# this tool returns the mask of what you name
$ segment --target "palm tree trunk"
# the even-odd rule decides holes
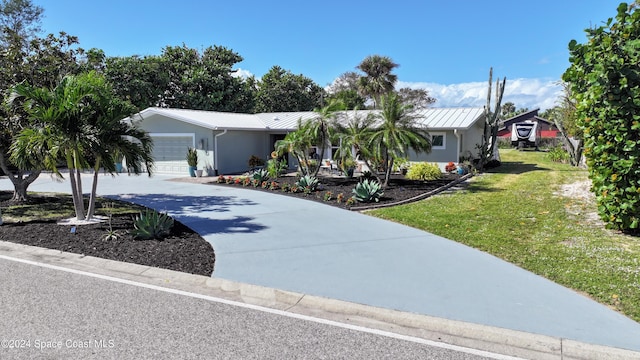
[[[82,174],[82,170],[78,167],[75,168],[76,174],[76,181],[78,197],[79,201],[80,211],[83,219],[85,215],[84,199],[83,197],[82,182],[81,176]]]
[[[323,158],[324,154],[326,150],[326,140],[324,136],[322,136],[321,141],[320,154],[320,158],[314,170],[313,171],[313,176],[316,177],[317,177],[318,174],[321,167],[321,162]]]
[[[77,220],[81,220],[84,218],[84,214],[80,212],[81,207],[82,203],[82,199],[78,195],[78,190],[76,182],[75,174],[74,162],[70,153],[67,157],[67,166],[69,170],[69,177],[71,185],[72,195],[73,202]]]
[[[383,187],[384,188],[388,187],[388,185],[393,167],[394,160],[393,157],[389,157],[388,150],[385,155],[386,159],[385,158],[385,163],[387,167],[385,170],[385,178],[384,182]]]
[[[85,220],[91,220],[94,214],[95,210],[95,205],[97,189],[97,185],[99,176],[100,162],[100,158],[97,158],[94,168],[93,180],[92,185],[92,189],[91,191],[86,215]]]

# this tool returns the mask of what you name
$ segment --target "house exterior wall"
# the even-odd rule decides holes
[[[477,159],[479,152],[478,145],[481,144],[484,131],[484,121],[478,121],[471,127],[465,131],[460,131],[462,138],[460,157],[467,157],[470,155],[473,159]]]
[[[248,160],[253,154],[266,160],[270,153],[269,134],[265,132],[240,130],[229,130],[224,135],[220,135],[217,139],[218,159],[219,164],[217,165],[218,174],[230,174],[248,171]],[[223,133],[220,131],[214,131],[218,134]]]
[[[430,153],[421,153],[417,154],[412,150],[409,151],[409,162],[423,162],[436,163],[443,171],[446,164],[450,161],[456,161],[457,153],[458,140],[452,130],[447,131],[434,131],[433,133],[444,134],[444,148],[433,148]]]

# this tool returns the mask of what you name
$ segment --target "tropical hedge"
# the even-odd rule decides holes
[[[640,14],[625,3],[618,6],[616,19],[610,19],[602,26],[586,30],[588,41],[582,45],[573,40],[569,44],[571,65],[563,75],[563,80],[569,83],[576,101],[577,124],[584,130],[584,152],[597,201],[599,215],[606,222],[608,227],[625,231],[637,231],[640,224],[640,69]]]

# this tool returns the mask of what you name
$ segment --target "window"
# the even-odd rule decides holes
[[[445,149],[446,147],[446,140],[445,133],[431,133],[432,150],[433,149]]]

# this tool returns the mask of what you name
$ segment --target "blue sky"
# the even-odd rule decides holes
[[[301,1],[129,0],[90,1],[84,0],[32,0],[44,9],[43,29],[46,33],[63,31],[79,37],[82,48],[101,48],[108,56],[159,55],[164,47],[182,45],[197,48],[219,45],[232,49],[245,58],[236,68],[260,77],[275,65],[310,78],[323,87],[328,85],[342,73],[353,70],[368,55],[376,54],[388,56],[401,66],[395,70],[401,86],[427,89],[438,101],[435,106],[481,106],[485,105],[489,68],[494,67],[494,77],[507,77],[507,87],[503,102],[510,101],[519,107],[544,109],[553,106],[560,91],[557,81],[569,65],[567,45],[570,40],[586,41],[584,28],[602,24],[607,18],[615,16],[619,0],[545,0],[531,1],[509,0],[457,0],[338,1],[330,0],[314,2]]]

